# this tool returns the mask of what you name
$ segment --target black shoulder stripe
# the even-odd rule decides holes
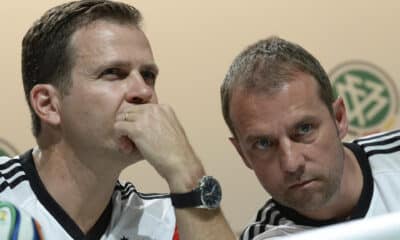
[[[4,163],[0,164],[0,170],[4,170],[15,164],[20,164],[20,159],[15,158],[17,159],[12,159],[8,160]]]
[[[268,201],[266,205],[261,209],[259,211],[256,219],[256,223],[260,223],[266,225],[278,225],[280,220],[284,217],[283,216],[278,209],[273,201]]]
[[[23,170],[22,166],[15,166],[17,167],[13,168],[9,171],[4,173],[0,173],[0,176],[4,177],[5,179],[9,179],[16,175],[17,173],[22,172],[23,172]]]
[[[279,212],[275,217],[273,220],[273,223],[271,224],[276,225],[280,225],[280,220],[283,219],[283,215]]]
[[[120,191],[124,188],[123,187],[119,181],[118,181],[116,185],[115,184],[115,189],[116,191]]]
[[[115,188],[116,190],[121,192],[121,200],[124,200],[128,198],[134,193],[141,198],[145,200],[158,199],[164,198],[168,198],[169,196],[169,194],[152,193],[142,193],[138,191],[137,190],[133,184],[129,182],[127,182],[123,185],[118,181]]]
[[[264,208],[259,211],[257,215],[258,215],[256,219],[256,222],[260,222],[267,223],[270,221],[271,215],[273,211],[271,208],[271,206]]]
[[[354,142],[359,143],[361,143],[362,146],[362,142],[371,140],[376,139],[377,139],[391,135],[395,135],[399,133],[400,133],[400,129],[398,130],[391,131],[384,133],[375,135],[368,137],[360,138],[355,140]]]
[[[271,213],[270,213],[274,206],[274,204],[272,200],[268,200],[265,205],[257,212],[257,215],[255,220],[258,222],[263,221],[268,218],[270,217]]]
[[[262,221],[263,217],[264,214],[266,209],[264,208],[261,209],[257,212],[256,221]]]
[[[11,188],[14,188],[23,181],[28,180],[26,176],[27,175],[22,175],[18,177],[9,184]]]
[[[272,217],[272,213],[275,211],[271,210],[268,210],[270,211],[267,211],[264,219],[263,222],[267,224],[271,224],[273,221]]]
[[[13,158],[15,159],[10,159],[0,165],[0,192],[2,192],[8,187],[12,188],[11,189],[15,188],[18,184],[25,180],[28,180],[25,173],[18,158]],[[22,174],[14,179],[13,179],[18,173],[22,173]]]
[[[380,141],[375,141],[366,143],[362,144],[364,143],[359,144],[364,147],[374,146],[378,146],[387,145],[400,140],[400,135],[398,136],[397,136],[390,138],[385,139]],[[399,144],[400,146],[400,141]]]
[[[130,197],[131,194],[134,193],[142,199],[147,200],[156,199],[169,198],[169,194],[165,194],[151,193],[143,193],[139,192],[135,189],[134,188],[127,192],[125,194],[121,195],[121,200],[124,200]]]
[[[390,148],[386,149],[372,150],[366,153],[367,156],[369,157],[373,155],[382,154],[386,154],[400,151],[400,145],[398,146],[397,146]]]
[[[250,227],[248,231],[248,238],[246,239],[250,239],[254,238],[255,234],[256,234],[255,231],[255,225],[254,225],[250,226]]]
[[[131,184],[125,184],[124,188],[120,190],[121,195],[121,199],[123,200],[129,198],[130,195],[134,192],[135,192],[135,187]]]
[[[258,235],[264,232],[265,232],[267,224],[261,223],[257,223],[247,227],[242,233],[240,239],[243,240],[250,240],[257,236]]]
[[[155,199],[159,199],[168,198],[170,197],[169,194],[155,193],[141,193],[136,191],[136,192],[141,198],[146,200]]]
[[[260,234],[266,231],[266,224],[263,224],[259,226],[259,229],[258,234]]]
[[[265,232],[267,225],[278,225],[280,221],[283,217],[280,212],[276,207],[275,203],[271,198],[257,213],[256,217],[255,222],[252,223],[245,228],[240,237],[241,240],[250,240],[261,233]]]
[[[26,176],[27,175],[22,175],[18,177],[11,182],[10,183],[6,181],[2,182],[0,185],[0,193],[4,191],[7,187],[10,187],[12,189],[14,188],[23,181],[28,180]]]
[[[132,193],[132,190],[135,190],[135,187],[131,184],[127,185],[124,187],[125,188],[121,190],[121,194],[123,195],[130,194],[131,191]]]
[[[130,189],[135,189],[134,185],[132,183],[128,182],[127,182],[122,185],[120,181],[118,181],[115,187],[115,188],[116,191],[120,191],[122,195],[124,195],[129,192],[132,190]]]
[[[265,213],[270,207],[270,203],[272,202],[268,201],[267,201],[262,208],[259,209],[257,213],[255,221],[262,221],[264,219]]]
[[[133,191],[134,193],[134,189],[131,189],[131,190],[127,192],[121,193],[121,200],[125,200],[125,199],[129,198],[129,197],[132,193]]]

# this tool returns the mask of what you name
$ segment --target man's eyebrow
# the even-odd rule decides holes
[[[130,68],[132,65],[133,64],[128,61],[120,60],[114,60],[106,62],[96,67],[95,73],[96,72],[101,72],[103,69],[113,67]],[[142,64],[139,69],[140,71],[147,70],[151,71],[156,75],[158,75],[159,71],[159,70],[158,66],[154,63],[145,63],[147,64]]]
[[[153,63],[148,63],[150,64],[145,64],[140,67],[141,72],[142,71],[145,70],[153,72],[156,75],[158,75],[159,71],[159,69],[157,65]]]
[[[128,62],[130,61],[117,60],[113,60],[111,61],[107,61],[97,66],[96,69],[98,71],[105,68],[114,67],[130,67],[131,65],[132,64]]]
[[[245,142],[250,143],[256,140],[257,139],[265,138],[266,139],[271,139],[271,136],[270,136],[266,134],[249,134],[251,135],[247,135],[245,138]]]
[[[316,118],[315,116],[309,115],[305,115],[294,123],[293,126],[297,126],[308,122],[314,122]]]

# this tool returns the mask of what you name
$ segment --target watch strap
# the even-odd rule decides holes
[[[170,195],[171,201],[173,206],[177,208],[182,208],[197,207],[203,205],[201,201],[201,193],[199,189],[198,188],[188,193],[171,193]]]

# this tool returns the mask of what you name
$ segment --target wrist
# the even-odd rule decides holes
[[[199,170],[193,171],[186,170],[175,174],[167,180],[169,187],[171,193],[185,193],[191,191],[197,187],[200,179],[205,175],[204,169],[200,168]]]
[[[219,207],[222,195],[221,187],[216,179],[211,176],[203,176],[198,182],[196,187],[189,191],[182,193],[176,193],[172,192],[170,195],[172,204],[175,208],[198,208],[215,209]]]

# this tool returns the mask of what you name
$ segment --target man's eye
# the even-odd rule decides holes
[[[109,68],[105,70],[100,74],[101,79],[102,78],[108,80],[118,80],[126,78],[128,74],[124,71],[122,69],[116,68]]]
[[[155,85],[155,83],[157,75],[153,72],[148,70],[145,70],[141,72],[142,77],[143,79],[148,85],[153,86]]]
[[[255,143],[255,148],[259,149],[260,150],[264,150],[268,149],[271,145],[272,144],[271,141],[266,138],[262,138],[258,139]]]
[[[313,130],[313,126],[310,124],[303,124],[299,126],[297,130],[297,134],[300,135],[304,135],[309,133]]]

